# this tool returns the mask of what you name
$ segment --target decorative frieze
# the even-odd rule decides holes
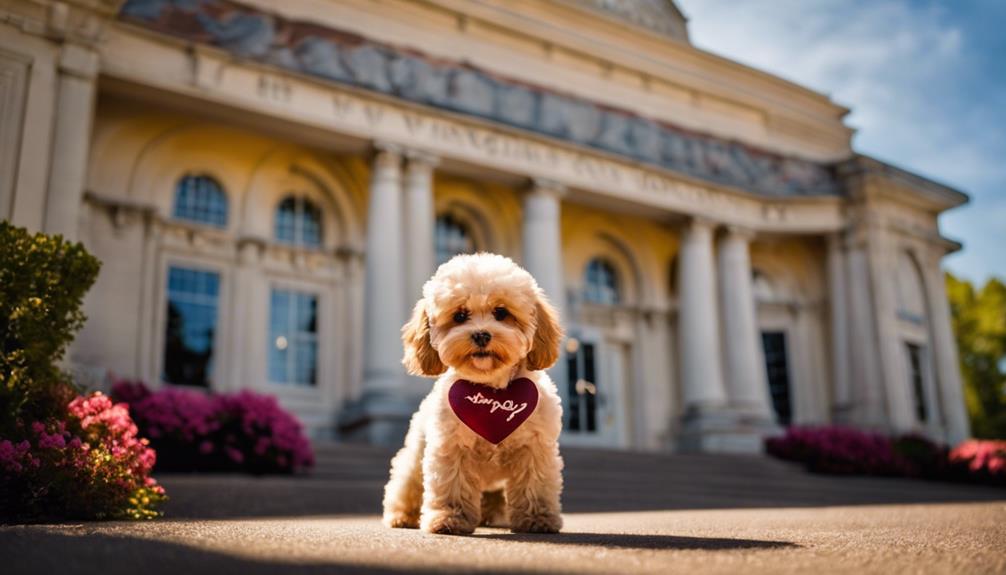
[[[128,0],[119,15],[122,20],[197,43],[216,45],[232,54],[296,72],[383,93],[417,103],[471,115],[673,170],[693,177],[770,196],[835,195],[841,191],[831,166],[774,154],[738,143],[695,133],[582,99],[496,75],[467,64],[430,58],[414,52],[365,39],[353,33],[322,27],[313,23],[294,21],[228,0],[203,0],[199,2],[173,2],[169,0]]]

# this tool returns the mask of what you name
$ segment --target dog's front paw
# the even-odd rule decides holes
[[[414,529],[418,528],[420,523],[418,515],[401,512],[385,512],[383,518],[384,525],[391,528],[401,528]]]
[[[557,514],[543,513],[542,514],[526,515],[519,517],[511,517],[511,531],[515,533],[558,533],[562,527],[563,522],[561,516]]]
[[[431,513],[423,514],[421,522],[421,529],[427,532],[437,534],[460,535],[467,535],[474,532],[476,525],[476,520],[460,512],[448,511],[439,511]]]

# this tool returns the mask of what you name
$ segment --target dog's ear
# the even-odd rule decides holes
[[[536,304],[536,330],[534,335],[532,347],[526,358],[528,370],[542,370],[547,369],[553,365],[559,357],[561,342],[564,334],[559,321],[559,316],[556,310],[543,295],[539,295]]]
[[[415,306],[412,317],[402,328],[402,339],[404,346],[403,364],[411,375],[434,377],[442,374],[447,369],[440,359],[439,354],[431,345],[429,320],[424,299],[420,299]]]

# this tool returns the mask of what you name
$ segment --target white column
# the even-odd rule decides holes
[[[952,331],[950,310],[946,292],[945,279],[940,263],[941,258],[938,254],[927,265],[926,278],[933,351],[935,362],[938,394],[941,400],[940,410],[944,414],[947,433],[947,440],[952,446],[970,437],[970,425],[964,404],[963,387],[958,357],[956,340]]]
[[[379,396],[393,395],[405,382],[405,373],[401,364],[402,348],[400,333],[405,317],[403,288],[405,279],[402,226],[401,156],[399,150],[391,146],[379,145],[374,157],[371,175],[366,241],[364,325],[364,393]]]
[[[558,184],[542,180],[534,180],[532,187],[524,196],[523,223],[523,261],[525,269],[532,274],[551,302],[561,314],[565,305],[565,301],[561,247],[561,199],[565,192],[565,188]]]
[[[865,243],[861,231],[856,231],[847,247],[847,264],[851,314],[849,349],[851,380],[850,391],[852,395],[849,412],[850,423],[862,426],[881,427],[885,424],[885,393],[879,361],[878,338],[874,319],[877,312],[873,301]]]
[[[52,152],[44,229],[47,233],[60,234],[69,239],[76,240],[78,236],[78,221],[86,180],[95,94],[95,81],[99,66],[98,55],[92,51],[74,44],[66,43],[62,48],[60,56]]]
[[[751,277],[749,243],[752,236],[751,232],[730,226],[719,244],[719,263],[722,322],[724,331],[725,373],[730,405],[740,412],[767,422],[775,418],[770,405],[764,354],[756,319]]]
[[[268,339],[268,307],[263,303],[269,301],[268,286],[263,283],[261,274],[258,269],[262,255],[265,249],[265,242],[260,238],[246,237],[238,240],[238,264],[234,272],[231,290],[233,317],[230,322],[233,329],[233,349],[235,353],[250,359],[250,361],[236,361],[231,366],[231,380],[222,386],[234,390],[252,386],[262,388],[268,380],[268,363],[266,351],[276,344]],[[266,350],[261,347],[265,341]]]
[[[831,358],[834,414],[841,423],[846,415],[846,411],[850,405],[852,396],[850,388],[849,367],[850,360],[848,334],[849,312],[847,301],[845,254],[843,247],[843,238],[839,232],[828,237],[827,269],[829,285],[829,305],[831,332]]]
[[[433,171],[437,161],[436,156],[418,151],[410,151],[406,153],[407,163],[405,178],[405,248],[407,272],[407,286],[405,295],[406,311],[421,297],[422,286],[435,271],[434,244],[434,229],[435,219],[433,193]]]
[[[793,329],[793,345],[791,349],[791,382],[795,382],[792,392],[793,414],[793,424],[817,425],[829,423],[826,381],[825,358],[821,336],[823,332],[823,308],[815,302],[806,302],[797,306],[794,314]]]
[[[349,251],[343,265],[347,289],[344,295],[347,312],[346,320],[349,324],[343,326],[340,331],[347,339],[347,365],[343,366],[341,372],[346,381],[345,398],[349,400],[357,400],[362,396],[364,389],[363,370],[364,358],[364,350],[362,334],[364,322],[366,293],[365,278],[365,252],[361,249]]]
[[[561,199],[566,193],[565,187],[553,182],[537,179],[532,181],[531,188],[525,193],[523,209],[523,266],[535,279],[559,314],[560,320],[568,331],[563,274],[561,235]],[[548,372],[550,376],[556,384],[563,402],[568,404],[567,389],[567,368],[563,349],[558,360]]]
[[[727,401],[720,360],[719,322],[715,298],[716,288],[713,252],[713,226],[710,221],[695,218],[686,227],[682,236],[678,264],[678,282],[679,304],[678,321],[682,392],[686,412],[694,414],[726,407]]]
[[[879,343],[878,347],[881,372],[886,393],[887,425],[897,432],[912,431],[917,425],[905,359],[904,345],[898,330],[895,297],[895,273],[897,262],[890,231],[876,224],[867,227],[868,234],[867,255],[876,312],[874,318]]]

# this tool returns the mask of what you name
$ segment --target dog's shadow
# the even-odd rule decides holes
[[[592,533],[563,532],[556,534],[518,534],[497,532],[495,533],[474,533],[473,537],[484,539],[562,545],[579,545],[618,549],[663,550],[715,550],[795,548],[800,547],[792,542],[745,539],[699,537],[652,534]]]

